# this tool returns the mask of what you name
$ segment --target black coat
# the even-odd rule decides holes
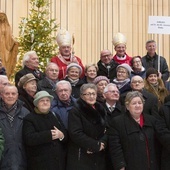
[[[79,79],[79,80],[76,85],[73,85],[66,76],[65,80],[70,82],[71,83],[72,89],[72,93],[71,94],[75,99],[76,97],[76,99],[80,97],[80,88],[84,83],[83,79]]]
[[[110,62],[112,63],[110,63],[108,68],[103,65],[100,59],[97,64],[98,66],[97,76],[106,76],[108,79],[113,80],[115,77],[116,79],[116,68],[119,64],[113,60]]]
[[[102,106],[98,103],[95,104],[95,109],[89,105],[84,101],[80,98],[77,102],[76,106],[73,107],[69,114],[68,121],[68,129],[70,137],[69,147],[68,149],[67,170],[105,170],[105,152],[103,151],[99,151],[100,147],[100,142],[107,143],[107,138],[105,132],[106,125],[105,124],[105,111]],[[91,154],[87,154],[87,150],[88,151],[94,152]]]
[[[56,95],[55,90],[56,90],[52,85],[52,83],[51,85],[47,78],[44,77],[43,79],[38,81],[38,89],[39,91],[44,90],[46,91],[51,95],[55,97],[56,97]]]
[[[166,127],[170,130],[170,101],[167,102],[160,108],[159,113],[161,117],[162,117],[164,122],[166,123]],[[170,150],[169,150],[165,147],[163,147],[162,150],[161,165],[161,170],[170,170]]]
[[[107,121],[107,126],[109,127],[112,122],[113,118],[117,116],[121,115],[125,113],[125,106],[122,106],[120,102],[118,102],[120,101],[116,102],[115,109],[111,112],[107,106],[105,101],[105,103],[103,103],[103,107],[104,107],[107,113],[106,119]],[[106,149],[106,162],[107,170],[113,170],[113,167],[111,162],[111,158],[110,156],[108,146]]]
[[[21,77],[29,73],[31,73],[38,79],[36,80],[40,80],[43,79],[45,75],[44,76],[44,72],[43,74],[42,72],[38,70],[39,72],[39,77],[36,73],[36,70],[31,69],[26,66],[24,66],[24,68],[18,71],[15,76],[15,86],[18,87],[18,83]]]
[[[16,113],[14,117],[13,123],[12,127],[11,125],[8,118],[6,113],[2,107],[3,106],[0,106],[0,127],[2,130],[3,135],[5,140],[5,144],[3,153],[2,154],[2,158],[0,162],[0,169],[3,170],[25,170],[27,169],[26,164],[26,158],[25,151],[22,138],[22,134],[23,118],[30,112],[24,107],[22,102],[18,100],[17,109]],[[1,105],[1,101],[0,104]]]
[[[159,147],[156,138],[155,128],[154,125],[156,121],[156,118],[150,115],[145,114],[144,117],[144,124],[142,128],[139,125],[130,115],[128,112],[125,114],[121,115],[114,118],[110,129],[108,130],[109,140],[109,148],[111,156],[113,167],[114,165],[114,170],[120,170],[123,166],[127,170],[159,170],[160,159],[159,154],[160,156]]]
[[[158,70],[158,56],[155,52],[155,56],[151,57],[148,55],[148,54],[142,57],[142,64],[145,68],[146,70],[151,67],[156,68],[154,69]],[[164,82],[169,78],[169,74],[168,67],[166,60],[164,57],[160,56],[160,71],[162,75],[162,78]]]
[[[23,88],[19,88],[19,99],[23,102],[23,106],[27,108],[30,112],[33,112],[34,111],[34,107],[35,107],[33,103],[34,98],[27,93]]]
[[[156,116],[160,115],[158,113],[158,99],[151,93],[144,89],[141,91],[141,92],[145,101],[143,111],[144,114],[147,114]],[[120,101],[122,105],[125,105],[125,101],[126,95],[128,92],[125,93],[120,96]]]
[[[124,105],[120,105],[122,104],[118,101],[117,100],[114,111],[111,112],[107,106],[105,101],[105,103],[103,103],[103,107],[104,107],[107,113],[107,116],[106,117],[108,125],[110,125],[112,121],[113,118],[120,115],[125,113],[125,109],[126,110]]]
[[[28,166],[28,170],[65,170],[65,153],[64,144],[67,140],[67,134],[63,124],[62,123],[59,117],[55,117],[51,111],[47,114],[38,114],[34,112],[35,113],[31,113],[24,118],[23,127],[23,138],[25,145],[27,158]],[[59,139],[53,140],[52,139],[51,129],[54,129],[54,125],[55,126],[64,133],[64,138],[61,142]]]

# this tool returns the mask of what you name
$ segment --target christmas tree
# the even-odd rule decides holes
[[[57,45],[55,41],[55,37],[58,26],[55,19],[50,19],[50,13],[49,11],[50,7],[50,3],[46,0],[30,0],[31,7],[30,10],[28,18],[23,17],[20,24],[19,23],[19,28],[20,30],[18,39],[19,45],[19,58],[15,68],[14,73],[12,79],[15,75],[15,73],[22,69],[22,59],[24,54],[29,51],[36,51],[37,55],[39,56],[40,66],[40,70],[43,71],[52,56],[56,55]]]

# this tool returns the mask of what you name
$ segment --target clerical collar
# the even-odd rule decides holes
[[[119,60],[123,60],[126,59],[126,55],[120,56],[116,55],[116,56]]]

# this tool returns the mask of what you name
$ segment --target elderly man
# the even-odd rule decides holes
[[[16,87],[18,87],[18,83],[20,78],[25,75],[29,73],[31,73],[38,79],[36,80],[41,80],[44,76],[44,74],[38,69],[39,65],[39,59],[35,51],[30,51],[26,53],[23,58],[23,69],[22,69],[16,73],[15,78],[15,83]]]
[[[119,91],[116,85],[112,83],[109,83],[104,89],[103,95],[105,99],[105,103],[104,101],[103,105],[107,112],[107,120],[109,124],[110,122],[114,117],[119,115],[125,112],[125,107],[121,105],[119,101],[120,95]]]
[[[132,77],[130,86],[131,84],[132,91],[137,91],[141,92],[145,100],[144,109],[143,108],[143,113],[152,115],[157,116],[158,116],[158,101],[156,97],[151,93],[145,90],[144,87],[144,81],[142,77],[138,76],[133,76],[135,77]],[[125,102],[125,98],[127,93],[125,93],[121,95],[120,100],[122,105],[125,105],[124,100]]]
[[[116,76],[116,67],[118,66],[118,62],[117,64],[113,59],[113,57],[110,51],[111,50],[109,50],[105,49],[107,50],[102,50],[100,55],[100,59],[97,64],[98,66],[98,70],[97,75],[100,76],[105,76],[109,79],[114,79]]]
[[[38,81],[38,89],[47,91],[47,92],[53,96],[55,96],[55,90],[56,84],[58,81],[59,69],[56,63],[51,62],[47,64],[45,72],[45,76],[42,80]]]
[[[22,129],[23,119],[29,112],[25,107],[24,109],[23,104],[22,102],[18,100],[18,91],[16,87],[11,85],[6,85],[3,89],[1,98],[0,103],[0,127],[4,136],[5,142],[4,151],[2,154],[2,158],[0,162],[0,169],[3,170],[8,170],[6,169],[15,170],[26,170],[26,162],[25,155],[22,138]]]
[[[142,63],[146,70],[151,67],[152,67],[159,71],[159,77],[162,78],[164,82],[169,78],[169,71],[167,63],[165,58],[161,56],[160,57],[160,61],[158,61],[158,55],[156,53],[156,42],[154,40],[150,40],[146,42],[146,47],[147,53],[146,55],[142,57]],[[159,67],[158,68],[158,63],[161,66]],[[160,70],[157,69],[160,68]]]
[[[58,56],[54,56],[51,60],[51,62],[53,62],[57,64],[59,68],[59,80],[64,79],[66,75],[66,71],[67,65],[69,65],[71,63],[76,63],[81,66],[83,71],[82,72],[81,79],[84,75],[84,67],[82,63],[80,58],[76,56],[74,56],[74,50],[71,54],[71,37],[69,33],[69,32],[64,29],[63,29],[59,31],[57,35],[57,41],[59,48],[59,54]]]
[[[0,97],[4,87],[9,84],[9,81],[7,76],[5,75],[0,75]]]
[[[59,81],[56,85],[56,93],[57,97],[55,98],[54,99],[52,103],[51,109],[54,113],[59,115],[64,124],[66,129],[68,128],[68,116],[69,112],[72,108],[73,105],[76,101],[76,99],[71,96],[72,90],[71,84],[67,81],[66,80],[63,80]]]

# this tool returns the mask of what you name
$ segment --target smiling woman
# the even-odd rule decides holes
[[[66,71],[66,75],[67,73],[65,80],[69,81],[72,87],[72,96],[75,98],[79,98],[80,94],[80,88],[82,84],[83,86],[84,82],[80,77],[82,73],[82,67],[76,63],[72,63],[68,65]]]
[[[97,170],[106,170],[105,161],[105,151],[107,140],[106,133],[105,135],[106,130],[105,111],[103,107],[96,101],[97,91],[96,85],[89,83],[87,84],[83,84],[80,89],[80,97],[75,105],[69,113],[68,122],[68,129],[70,137],[70,144],[68,149],[67,170],[92,170],[90,169]]]
[[[126,113],[116,117],[111,121],[110,127],[108,131],[109,139],[109,148],[111,155],[112,164],[115,170],[142,170],[146,169],[155,170],[159,170],[160,162],[160,158],[159,153],[160,155],[159,145],[157,142],[158,140],[154,138],[156,134],[154,125],[156,124],[156,118],[150,115],[143,113],[144,100],[141,93],[137,91],[127,93],[125,101],[126,106],[127,110]]]
[[[48,92],[44,91],[38,91],[34,97],[34,101],[33,102],[35,106],[35,110],[31,113],[25,117],[23,124],[23,139],[24,139],[27,158],[28,164],[28,170],[32,170],[45,169],[55,170],[57,166],[57,170],[64,170],[65,163],[64,144],[67,140],[67,134],[64,126],[62,122],[59,117],[60,116],[55,115],[50,111],[51,103],[53,99],[53,95],[52,97]]]
[[[158,102],[158,107],[160,107],[164,102],[165,97],[168,95],[168,90],[166,89],[162,79],[158,77],[160,76],[159,75],[157,70],[153,68],[149,68],[146,72],[146,74],[145,85],[144,85],[146,90],[153,94],[157,97],[159,104]]]

